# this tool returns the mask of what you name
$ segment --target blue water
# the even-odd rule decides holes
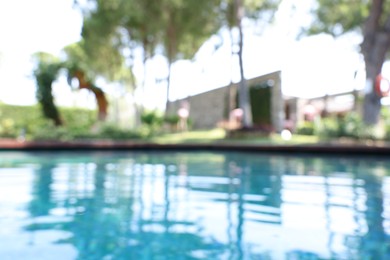
[[[22,153],[18,152],[0,152],[0,259],[213,259],[390,259],[390,160],[377,158],[330,156],[326,157],[308,156],[290,156],[232,152],[50,152]]]

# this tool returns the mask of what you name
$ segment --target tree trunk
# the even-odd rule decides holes
[[[244,9],[242,2],[242,0],[234,0],[237,8],[237,27],[239,31],[239,48],[238,53],[239,59],[240,75],[241,77],[239,87],[239,105],[243,112],[242,125],[245,129],[252,126],[252,116],[250,104],[249,91],[246,80],[245,80],[243,64],[243,36],[241,20],[242,20]]]
[[[169,95],[171,80],[172,65],[174,60],[174,58],[177,52],[177,48],[176,43],[177,45],[176,36],[176,32],[175,27],[172,20],[170,20],[169,23],[167,30],[167,47],[166,45],[167,50],[168,66],[167,87],[166,91],[167,91],[166,95],[165,114],[169,113],[168,108],[169,110]],[[172,16],[173,18],[173,14],[171,14]]]
[[[60,114],[57,108],[54,103],[54,99],[51,93],[50,93],[46,99],[40,101],[41,105],[42,105],[42,109],[45,116],[50,119],[54,122],[55,126],[62,126],[63,124],[63,122],[60,116]]]
[[[230,121],[230,114],[233,110],[237,108],[237,99],[236,101],[237,95],[237,90],[232,88],[233,84],[234,84],[232,74],[233,76],[233,58],[235,54],[234,51],[234,39],[232,31],[232,28],[229,28],[229,33],[231,44],[231,50],[230,63],[231,61],[230,68],[230,82],[228,92],[228,118]]]
[[[51,119],[56,126],[60,126],[64,124],[61,118],[60,113],[55,104],[53,95],[52,90],[52,85],[55,79],[55,76],[52,76],[46,72],[36,73],[36,79],[38,87],[37,92],[37,99],[41,105],[42,111],[45,117]]]
[[[169,94],[170,90],[171,74],[171,70],[172,64],[170,60],[169,59],[168,70],[167,83],[166,96],[165,113],[166,114],[170,113],[169,112],[168,109],[169,111]]]
[[[105,94],[101,89],[97,87],[92,85],[89,89],[94,93],[98,107],[98,120],[103,121],[105,121],[107,117],[107,114],[108,102],[105,96]]]
[[[106,121],[105,120],[107,116],[108,102],[105,96],[105,93],[99,88],[95,86],[85,78],[85,74],[81,71],[77,71],[73,74],[77,79],[79,83],[79,89],[84,89],[82,88],[89,89],[95,95],[98,108],[98,120],[102,121]]]
[[[135,95],[133,92],[133,96],[134,100],[133,102],[134,114],[135,119],[134,121],[135,125],[133,126],[136,128],[140,126],[141,124],[141,117],[143,110],[143,99],[144,97],[142,95],[142,103],[139,107],[135,99]],[[131,64],[129,69],[132,71],[134,70],[134,50],[135,48],[133,44],[129,45],[130,54]],[[131,84],[136,88],[138,87],[136,82],[135,77],[131,77]],[[145,70],[146,69],[145,67],[145,63],[144,66]],[[144,93],[141,94],[144,95]]]
[[[372,6],[370,11],[370,15],[364,25],[363,32],[364,40],[361,46],[361,50],[364,57],[366,70],[366,87],[364,96],[363,111],[363,119],[366,124],[370,125],[374,125],[379,122],[379,118],[381,106],[381,97],[375,91],[374,87],[376,78],[381,72],[383,64],[385,60],[386,54],[388,52],[390,43],[390,16],[382,27],[381,25],[381,18],[383,11],[384,0],[373,0]]]
[[[380,70],[369,68],[372,67],[376,67],[377,64],[369,64],[366,60],[366,87],[364,95],[363,110],[363,120],[366,124],[371,125],[376,125],[379,121],[379,117],[380,113],[381,105],[380,101],[381,99],[374,90],[375,78],[380,72]]]

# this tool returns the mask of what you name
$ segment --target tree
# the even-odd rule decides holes
[[[166,112],[169,101],[169,92],[171,80],[171,69],[174,62],[180,59],[191,59],[206,40],[221,29],[226,26],[230,29],[234,27],[239,29],[241,37],[239,43],[240,49],[239,54],[241,73],[242,77],[240,91],[241,100],[239,105],[245,109],[244,126],[251,126],[249,95],[243,73],[242,47],[243,43],[243,37],[241,23],[245,11],[245,18],[257,20],[264,17],[272,17],[272,13],[276,10],[280,0],[187,0],[163,0],[159,1],[147,0],[142,1],[132,0],[114,0],[108,1],[94,0],[92,7],[84,7],[83,39],[92,50],[101,45],[117,46],[112,49],[132,50],[141,47],[144,53],[143,62],[152,57],[158,52],[164,54],[167,60],[168,66]]]
[[[220,26],[216,23],[220,21],[219,20],[217,7],[220,0],[163,0],[159,1],[147,0],[143,1],[131,0],[115,0],[109,1],[95,0],[92,8],[88,7],[84,7],[83,39],[92,50],[104,46],[111,46],[113,50],[130,50],[131,53],[135,48],[142,48],[144,53],[143,62],[152,57],[159,51],[164,54],[168,61],[169,71],[172,65],[177,59],[186,58],[192,58],[203,42],[216,32]],[[167,105],[169,98],[169,91],[171,74],[169,73],[167,81]]]
[[[66,68],[68,84],[72,86],[72,80],[76,79],[78,83],[78,89],[87,89],[91,91],[95,96],[97,104],[98,112],[98,120],[103,121],[105,120],[107,116],[108,102],[105,94],[102,89],[95,85],[94,80],[98,74],[91,68],[95,67],[99,68],[99,64],[91,62],[82,47],[83,42],[79,42],[65,47],[66,59],[63,63],[62,67]],[[108,71],[108,74],[111,75],[113,72]],[[113,78],[113,76],[109,77]]]
[[[243,55],[244,38],[243,31],[242,20],[245,18],[256,20],[272,17],[273,12],[275,12],[280,2],[279,0],[253,0],[249,1],[241,0],[226,0],[222,1],[221,8],[223,23],[230,31],[233,51],[233,41],[232,32],[233,28],[237,28],[239,37],[238,42],[238,52],[237,52],[239,60],[240,75],[239,90],[239,106],[243,112],[243,119],[242,123],[244,128],[249,128],[252,124],[252,117],[249,91],[244,74]]]
[[[54,102],[54,98],[52,92],[52,85],[59,75],[61,70],[65,71],[67,75],[69,85],[72,85],[72,80],[76,79],[78,83],[77,89],[88,89],[95,95],[98,109],[98,120],[103,121],[106,119],[107,115],[108,104],[106,96],[103,90],[95,85],[95,81],[98,76],[102,77],[109,81],[129,81],[130,76],[127,70],[123,70],[123,63],[116,61],[110,66],[113,59],[123,60],[122,56],[107,57],[104,62],[102,58],[97,59],[93,56],[87,55],[85,46],[83,40],[65,47],[64,51],[66,55],[64,61],[50,54],[41,52],[34,55],[36,66],[34,73],[37,85],[37,98],[41,105],[45,116],[54,121],[55,125],[59,126],[63,123]],[[101,49],[100,53],[104,53]]]
[[[79,63],[82,62],[94,76],[101,76],[110,81],[115,81],[123,78],[130,79],[133,75],[130,71],[124,75],[125,59],[123,53],[123,38],[124,32],[118,29],[118,24],[127,22],[122,16],[126,13],[127,7],[126,3],[131,3],[131,1],[116,0],[106,1],[96,0],[96,8],[85,10],[82,32],[82,40],[77,49],[66,53],[77,58]]]
[[[238,52],[240,72],[241,77],[239,87],[239,103],[241,108],[243,112],[243,127],[250,127],[252,124],[252,116],[250,102],[249,91],[244,74],[243,59],[243,35],[242,20],[244,15],[244,11],[243,0],[235,0],[234,4],[236,12],[236,25],[238,29],[239,33],[239,44]]]
[[[354,31],[362,34],[363,38],[360,50],[364,58],[366,74],[366,84],[367,90],[364,95],[363,112],[363,119],[366,124],[373,125],[378,123],[379,119],[381,104],[381,97],[375,90],[375,81],[377,76],[381,73],[382,67],[390,48],[390,3],[383,0],[374,0],[370,1],[366,0],[317,0],[318,5],[315,11],[315,15],[316,19],[309,30],[310,33],[315,33],[324,32],[336,36],[347,32]]]
[[[36,68],[34,69],[33,73],[35,77],[37,86],[36,95],[37,99],[41,106],[44,116],[52,120],[57,127],[63,124],[63,123],[58,110],[54,102],[54,98],[52,94],[52,84],[56,79],[61,68],[61,66],[58,58],[52,55],[47,53],[40,52],[33,55],[36,64]]]
[[[219,0],[188,0],[184,1],[164,0],[162,3],[163,16],[162,31],[162,41],[164,48],[164,52],[168,62],[169,70],[168,68],[167,90],[166,111],[167,111],[169,100],[169,93],[171,74],[171,68],[173,63],[179,59],[191,59],[206,40],[218,31],[221,25],[219,18],[218,9],[220,2]]]

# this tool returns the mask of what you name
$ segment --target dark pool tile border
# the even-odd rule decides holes
[[[287,153],[292,154],[296,153],[317,154],[351,154],[390,155],[390,146],[366,145],[356,144],[358,145],[346,144],[328,144],[284,145],[258,145],[248,144],[226,143],[201,143],[161,144],[144,142],[114,141],[81,141],[63,142],[57,141],[35,142],[21,142],[13,140],[0,140],[0,151],[26,151],[49,150],[211,150],[226,151],[233,150],[237,151],[279,153]]]

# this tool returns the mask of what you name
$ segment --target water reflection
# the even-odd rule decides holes
[[[390,186],[389,175],[390,163],[384,160],[372,158],[347,158],[303,156],[270,156],[247,153],[153,153],[98,153],[28,154],[15,158],[6,155],[0,161],[0,177],[3,183],[9,183],[11,169],[19,173],[11,180],[18,190],[25,189],[31,194],[28,200],[12,203],[15,207],[25,209],[29,217],[10,219],[0,218],[0,222],[21,226],[13,231],[21,233],[15,239],[13,248],[29,253],[31,249],[46,250],[52,245],[63,250],[63,259],[305,259],[390,259],[390,217],[389,200]],[[0,206],[1,211],[13,215],[10,207]],[[32,171],[32,176],[27,183],[21,177]],[[0,258],[11,252],[0,249]],[[27,242],[20,238],[26,234],[30,234]],[[0,241],[6,240],[5,233],[0,233]]]

